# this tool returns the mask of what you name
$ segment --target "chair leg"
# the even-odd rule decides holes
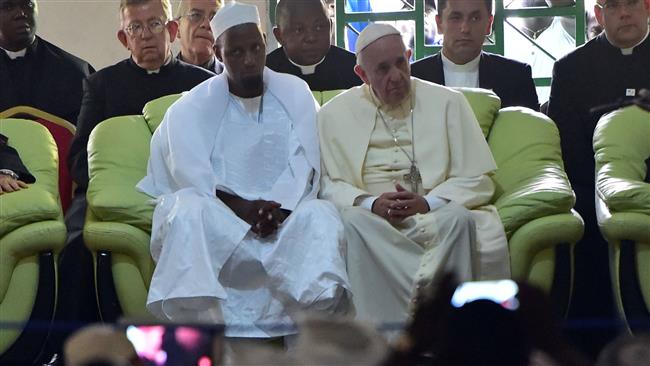
[[[123,313],[119,301],[116,291],[113,278],[111,253],[107,251],[99,251],[97,254],[96,279],[97,295],[98,304],[102,321],[112,323],[116,322]]]
[[[636,270],[636,246],[635,242],[628,240],[623,240],[621,244],[620,263],[619,268],[620,288],[623,308],[628,325],[633,332],[643,330],[647,331],[650,326],[650,314],[648,310],[648,304],[645,304],[641,290],[637,271]]]
[[[43,356],[44,347],[50,334],[54,313],[56,294],[56,276],[54,264],[54,256],[52,252],[44,252],[39,254],[39,279],[36,296],[30,317],[22,332],[11,347],[4,353],[0,357],[0,365],[22,365],[37,364]]]

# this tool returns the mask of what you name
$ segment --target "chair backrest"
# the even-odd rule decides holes
[[[498,114],[501,107],[501,100],[495,93],[489,90],[476,88],[453,88],[461,92],[462,92],[473,111],[478,121],[482,131],[485,137],[488,138],[491,129]]]
[[[598,194],[605,202],[611,212],[636,212],[650,215],[650,185],[644,181],[647,173],[646,159],[650,158],[650,113],[635,106],[631,106],[613,112],[601,117],[596,127],[593,138],[596,166],[596,185]]]
[[[144,105],[143,112],[143,116],[147,123],[152,134],[158,127],[162,121],[165,114],[169,107],[183,95],[181,94],[171,94],[173,95],[164,96],[153,100]]]
[[[341,89],[337,90],[317,91],[312,91],[312,93],[317,102],[322,106],[323,105],[336,96],[341,93],[347,90],[345,89]]]
[[[72,198],[73,183],[66,163],[69,152],[70,145],[75,134],[76,128],[73,124],[61,118],[41,110],[27,106],[17,106],[0,112],[0,119],[5,118],[22,118],[38,122],[47,128],[53,137],[58,149],[59,173],[59,194],[64,213],[66,211]]]
[[[58,163],[57,148],[54,140],[46,128],[38,123],[28,120],[8,118],[10,119],[0,119],[0,133],[9,138],[9,144],[17,150],[24,164],[34,176],[36,180],[35,184],[24,190],[8,194],[0,195],[0,237],[20,226],[35,222],[47,220],[55,220],[61,216],[61,209],[59,204],[58,179]]]
[[[88,146],[89,185],[86,195],[90,210],[100,221],[119,222],[126,223],[142,229],[148,233],[151,229],[151,219],[154,207],[148,203],[150,197],[136,190],[135,186],[146,174],[147,164],[150,152],[150,142],[152,134],[143,116],[121,116],[108,119],[100,123],[91,133]]]

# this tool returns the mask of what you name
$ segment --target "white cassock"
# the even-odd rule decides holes
[[[307,309],[329,312],[347,311],[349,286],[345,266],[345,244],[342,224],[332,203],[316,199],[319,187],[320,163],[316,122],[317,106],[306,84],[298,78],[264,69],[265,91],[260,99],[241,99],[229,93],[226,73],[214,77],[194,88],[171,106],[153,137],[147,175],[138,185],[138,189],[156,198],[150,250],[156,265],[147,299],[147,309],[159,319],[182,322],[225,322],[228,337],[272,337],[295,333],[292,317],[296,312]],[[262,239],[252,233],[249,226],[214,195],[217,189],[251,200],[260,199],[276,201],[292,213],[273,236]]]
[[[334,203],[342,214],[348,242],[348,272],[354,296],[353,300],[358,318],[376,323],[402,323],[407,319],[410,301],[416,290],[424,286],[435,285],[435,281],[444,270],[455,271],[460,280],[508,278],[510,274],[507,240],[496,209],[488,204],[494,192],[494,185],[487,175],[497,167],[471,108],[462,94],[444,87],[417,79],[411,79],[412,113],[410,109],[411,98],[394,110],[383,110],[386,124],[379,117],[375,96],[367,85],[354,88],[334,98],[320,110],[318,118],[323,166],[320,196]],[[422,179],[418,192],[426,198],[431,208],[427,214],[416,214],[394,225],[360,205],[358,197],[375,196],[394,190],[397,182],[410,191],[411,185],[403,176],[409,171],[412,148]]]

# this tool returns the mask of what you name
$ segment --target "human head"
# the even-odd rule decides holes
[[[457,64],[465,64],[477,57],[480,53],[486,36],[490,34],[493,20],[492,9],[492,0],[479,1],[475,0],[445,0],[438,3],[438,15],[436,15],[436,21],[439,33],[443,34],[443,54],[453,62]]]
[[[328,8],[322,0],[281,0],[278,4],[276,10],[276,19],[277,25],[273,30],[275,37],[282,46],[285,53],[290,60],[300,65],[314,65],[323,59],[329,50],[331,37],[331,21],[328,15]]]
[[[650,334],[645,333],[633,336],[626,334],[619,337],[610,343],[602,350],[597,359],[596,366],[637,366],[646,365],[650,357]]]
[[[370,86],[382,104],[393,106],[400,105],[410,94],[410,66],[409,61],[411,54],[411,50],[406,48],[399,31],[390,25],[373,23],[367,26],[360,34],[356,42],[357,62],[354,71],[364,82]]]
[[[109,325],[98,324],[94,324],[81,329],[69,337],[65,342],[64,348],[65,364],[71,366],[78,366],[103,362],[104,364],[127,365],[141,365],[137,354],[134,347],[123,332]]]
[[[120,13],[121,25],[117,35],[123,46],[129,50],[134,61],[137,65],[147,70],[155,70],[161,68],[171,51],[171,41],[177,36],[178,24],[171,20],[171,5],[169,0],[120,0]],[[133,33],[132,30],[139,33]]]
[[[35,16],[37,12],[37,5],[36,0],[0,0],[0,47],[10,51],[18,51],[24,49],[31,44],[35,40],[36,27]]]
[[[217,58],[224,63],[228,79],[230,92],[241,97],[252,97],[260,95],[263,90],[263,71],[265,66],[266,56],[265,52],[266,44],[265,36],[260,27],[260,19],[256,6],[233,2],[225,5],[217,14],[211,22],[212,31],[216,38],[215,51]]]
[[[176,19],[179,25],[178,35],[181,45],[181,56],[184,61],[197,65],[202,65],[210,61],[214,55],[214,38],[209,23],[221,6],[221,0],[180,0]]]
[[[648,20],[650,16],[650,0],[597,0],[594,10],[595,15],[598,22],[604,29],[606,36],[610,43],[619,48],[627,48],[632,47],[638,43],[645,37],[648,27]]]

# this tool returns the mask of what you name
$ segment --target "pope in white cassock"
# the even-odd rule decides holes
[[[344,229],[335,207],[330,203],[316,198],[319,189],[320,163],[316,121],[317,105],[305,82],[296,77],[265,69],[265,43],[256,6],[229,3],[220,10],[211,22],[219,60],[225,64],[225,72],[195,87],[171,106],[153,137],[147,175],[137,186],[140,190],[156,198],[152,229],[151,252],[156,264],[147,299],[147,309],[160,319],[173,321],[225,322],[227,337],[273,337],[295,333],[292,317],[296,312],[307,309],[332,313],[345,312],[349,301],[349,287],[345,267]]]
[[[341,212],[348,242],[347,268],[358,318],[378,323],[400,323],[408,320],[409,302],[417,300],[418,290],[435,283],[444,271],[454,271],[461,281],[506,278],[510,275],[506,237],[496,209],[488,205],[495,188],[488,174],[497,168],[470,106],[461,93],[445,87],[410,77],[409,59],[412,52],[405,48],[399,33],[394,27],[384,24],[373,24],[365,28],[357,40],[357,63],[355,70],[365,84],[340,94],[321,109],[318,116],[323,171],[320,196],[334,203]]]

